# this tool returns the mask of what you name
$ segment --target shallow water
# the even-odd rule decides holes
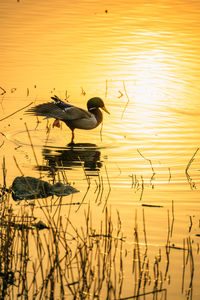
[[[199,71],[200,41],[199,27],[200,5],[197,1],[158,1],[154,2],[144,1],[111,1],[85,1],[67,2],[62,0],[43,2],[38,5],[33,1],[3,1],[0,8],[1,16],[1,42],[0,63],[1,67],[0,132],[1,157],[5,156],[7,169],[7,181],[9,186],[20,172],[13,159],[15,157],[24,175],[37,177],[42,174],[43,179],[52,180],[52,170],[65,169],[67,177],[81,192],[73,197],[78,201],[82,200],[88,188],[86,175],[90,176],[91,188],[85,199],[85,203],[91,202],[93,211],[97,216],[97,223],[101,218],[102,208],[106,201],[114,213],[119,210],[123,225],[124,234],[127,239],[127,250],[132,242],[135,220],[135,210],[138,215],[137,221],[142,232],[142,213],[144,209],[148,243],[152,260],[160,247],[164,254],[168,230],[168,213],[172,218],[172,201],[174,206],[175,219],[171,243],[178,247],[182,247],[183,239],[191,238],[193,245],[194,266],[195,270],[192,285],[193,293],[186,299],[199,299],[199,237],[195,236],[200,233],[199,222],[200,218],[199,191],[199,167],[200,151],[198,151],[200,135]],[[103,98],[110,115],[104,114],[103,128],[87,131],[75,130],[76,147],[72,149],[68,145],[71,138],[70,130],[63,124],[62,129],[52,128],[47,135],[47,126],[51,126],[53,122],[40,119],[40,123],[33,117],[29,117],[21,111],[3,120],[2,119],[32,102],[36,104],[48,101],[55,94],[78,106],[85,107],[88,99],[93,96],[99,96]],[[185,294],[189,289],[190,270],[187,272],[188,280],[182,293],[182,250],[172,249],[169,269],[170,283],[164,282],[167,293],[167,299],[185,299]],[[80,208],[79,212],[73,214],[74,221],[79,220],[84,208]],[[186,174],[186,169],[196,150],[197,152]],[[131,291],[128,286],[126,296],[131,296]],[[28,136],[25,124],[27,124],[31,139]],[[101,187],[101,191],[96,193],[96,187]],[[143,204],[156,206],[142,206]]]

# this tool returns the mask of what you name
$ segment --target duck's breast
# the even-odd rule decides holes
[[[83,118],[71,121],[71,125],[75,128],[89,130],[97,127],[99,124],[95,116],[91,114],[91,116],[86,118]]]

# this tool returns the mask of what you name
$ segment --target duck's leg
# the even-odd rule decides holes
[[[58,119],[56,119],[53,124],[53,127],[57,127],[60,128],[60,120]]]
[[[71,144],[74,144],[74,130],[72,130],[72,133]]]

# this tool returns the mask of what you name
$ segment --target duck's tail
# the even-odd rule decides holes
[[[56,118],[57,112],[56,105],[52,102],[47,102],[49,103],[40,104],[29,109],[24,113],[36,116],[42,116],[46,118]]]

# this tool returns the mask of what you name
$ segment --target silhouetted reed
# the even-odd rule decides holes
[[[199,149],[198,147],[189,161],[185,170],[186,177],[191,189],[194,190],[192,189],[196,189],[196,184],[192,179],[191,175],[189,173],[189,169],[191,166],[191,165],[193,162],[197,153],[199,150]]]

